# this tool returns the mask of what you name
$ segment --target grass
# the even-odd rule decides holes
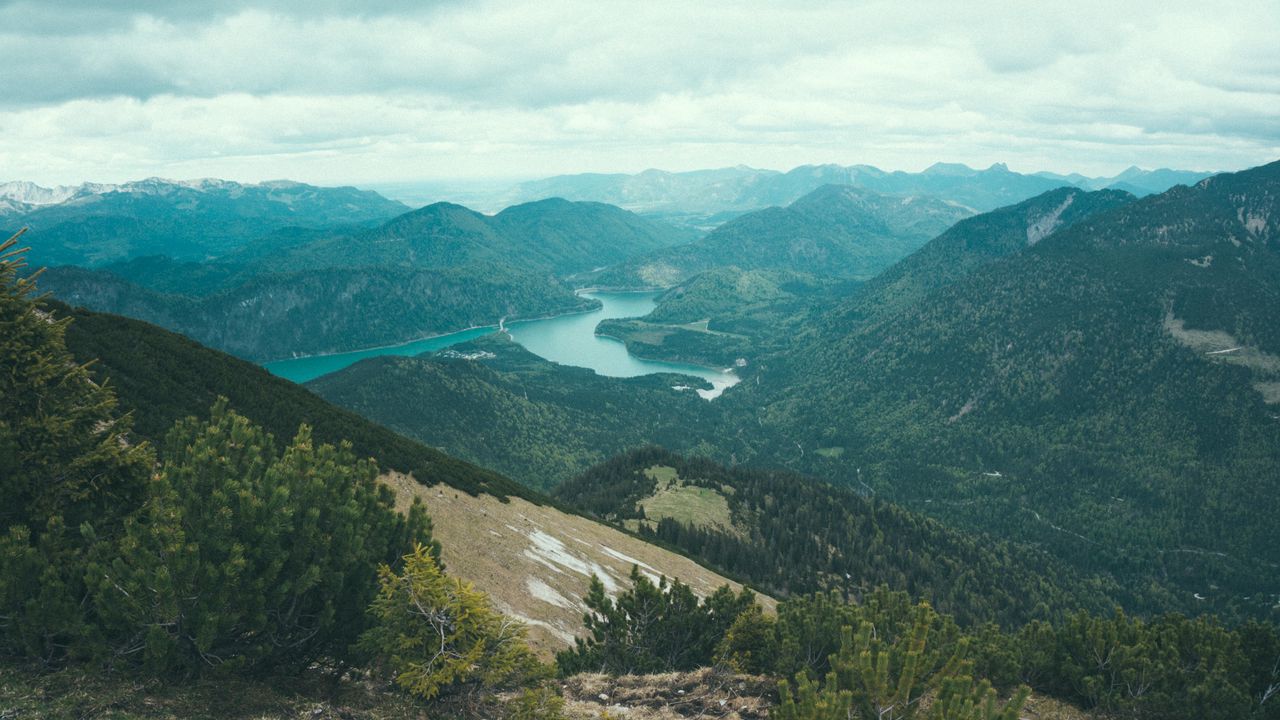
[[[722,493],[715,489],[685,484],[673,467],[655,466],[644,470],[646,476],[656,481],[655,494],[638,502],[644,509],[646,519],[653,523],[665,518],[670,518],[679,522],[700,527],[716,526],[728,530],[734,529],[727,499]]]

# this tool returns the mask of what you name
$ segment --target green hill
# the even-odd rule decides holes
[[[672,286],[697,273],[716,267],[735,266],[744,269],[780,270],[855,279],[870,277],[920,246],[973,211],[926,196],[888,196],[851,186],[823,186],[784,208],[772,207],[735,218],[693,243],[651,253],[606,270],[593,279],[598,284],[611,287]]]
[[[688,429],[700,425],[709,426],[715,416],[714,406],[691,392],[674,390],[673,386],[697,385],[697,379],[675,375],[651,375],[629,378],[603,377],[588,369],[563,366],[539,358],[507,338],[496,334],[455,346],[440,354],[415,357],[384,356],[367,359],[308,383],[307,387],[329,401],[448,453],[518,477],[540,489],[550,487],[623,450],[653,442],[688,450],[696,441]]]

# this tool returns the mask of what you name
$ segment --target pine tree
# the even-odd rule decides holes
[[[429,526],[419,504],[405,518],[394,512],[390,492],[376,483],[377,468],[369,461],[357,461],[346,446],[315,445],[305,425],[282,454],[277,455],[272,437],[219,401],[206,422],[190,418],[176,425],[165,441],[163,470],[152,480],[147,506],[129,520],[119,547],[97,554],[88,574],[99,613],[118,657],[141,660],[154,671],[195,673],[205,669],[302,668],[316,661],[341,661],[366,625],[366,609],[376,591],[378,565],[397,561],[404,549],[429,540]]]
[[[891,640],[881,637],[872,621],[863,620],[856,635],[850,625],[842,628],[840,650],[830,658],[831,670],[821,684],[814,682],[808,672],[797,673],[795,690],[784,680],[780,685],[780,703],[776,714],[783,720],[847,720],[852,717],[870,720],[908,720],[919,717],[935,720],[1015,720],[1029,691],[1021,688],[1007,704],[998,703],[995,691],[986,680],[975,682],[972,676],[972,662],[966,659],[967,639],[961,640],[949,654],[932,651],[928,647],[931,631],[939,618],[925,602],[914,607],[910,631]]]
[[[402,688],[423,700],[430,700],[443,693],[470,685],[491,688],[508,687],[539,675],[541,669],[525,641],[525,626],[493,610],[486,595],[469,584],[444,575],[429,548],[419,545],[405,560],[401,574],[384,565],[380,570],[380,589],[370,608],[376,623],[360,639],[361,648],[377,657]]]
[[[630,577],[633,587],[610,600],[600,579],[593,576],[583,603],[590,609],[584,616],[584,625],[589,637],[576,639],[574,648],[557,654],[557,664],[562,674],[582,672],[604,672],[614,674],[635,674],[690,670],[711,664],[717,646],[739,615],[755,604],[754,595],[746,589],[736,594],[727,586],[723,586],[701,603],[688,585],[661,577],[656,584],[633,566]]]
[[[34,295],[36,274],[20,279],[25,249],[15,249],[19,233],[0,245],[0,648],[52,662],[86,650],[95,637],[85,606],[84,562],[91,548],[118,535],[122,518],[139,505],[154,458],[150,448],[129,438],[130,418],[115,413],[116,399],[110,387],[93,382],[86,366],[76,363],[63,341],[68,320],[55,319]]]

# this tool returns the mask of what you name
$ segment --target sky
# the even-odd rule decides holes
[[[939,160],[983,167],[1002,161],[1015,170],[1112,175],[1130,166],[1232,171],[1280,159],[1280,3],[1273,0],[1056,2],[707,2],[542,0],[535,2],[268,0],[0,0],[0,180],[25,179],[48,185],[137,179],[219,177],[243,181],[285,178],[330,185],[444,179],[515,179],[581,172],[673,171],[742,165],[785,170],[801,164],[867,164],[916,172]]]

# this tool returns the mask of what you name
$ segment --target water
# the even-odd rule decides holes
[[[695,365],[647,360],[631,356],[621,341],[595,335],[595,327],[603,319],[644,316],[655,307],[657,292],[592,292],[583,295],[601,301],[603,308],[591,312],[510,323],[506,327],[512,338],[533,353],[557,363],[591,369],[601,375],[616,377],[630,377],[658,373],[677,373],[701,378],[711,383],[712,389],[695,391],[704,398],[713,399],[740,380],[733,373]],[[493,332],[496,325],[467,330],[399,345],[272,362],[265,366],[271,373],[299,383],[339,370],[361,359],[382,355],[415,355],[439,350]]]
[[[470,329],[402,344],[334,354],[311,356],[270,362],[264,365],[267,370],[276,375],[298,383],[303,383],[329,373],[335,372],[365,358],[388,355],[412,356],[435,351],[492,333],[497,329],[496,325]]]

